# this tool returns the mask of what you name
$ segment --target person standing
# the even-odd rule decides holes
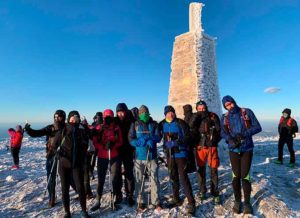
[[[135,174],[136,174],[135,178],[137,202],[138,202],[139,206],[138,210],[143,211],[146,207],[145,201],[146,197],[145,191],[141,189],[146,186],[144,186],[145,182],[143,178],[145,178],[145,168],[148,169],[148,176],[150,179],[150,183],[151,203],[157,211],[161,211],[161,205],[159,197],[158,167],[157,150],[157,144],[161,139],[158,128],[157,122],[152,119],[150,115],[148,107],[142,104],[138,111],[138,120],[132,124],[129,133],[129,140],[130,144],[136,148]]]
[[[218,186],[218,168],[220,163],[219,159],[217,146],[221,139],[220,132],[221,132],[220,121],[218,115],[212,112],[208,111],[207,105],[205,101],[200,100],[200,101],[196,103],[196,107],[197,113],[194,114],[191,120],[191,124],[190,125],[195,139],[196,149],[196,157],[198,168],[198,174],[200,189],[200,199],[203,200],[206,198],[206,194],[207,190],[206,185],[206,165],[207,161],[210,168],[210,174],[211,178],[210,187],[211,188],[210,192],[214,199],[214,203],[219,204],[220,200]]]
[[[287,144],[290,155],[290,160],[288,165],[286,166],[290,167],[294,167],[295,165],[295,152],[293,146],[293,138],[297,135],[294,135],[298,132],[298,128],[297,123],[291,116],[291,109],[287,108],[285,108],[282,113],[282,115],[279,122],[278,129],[279,134],[278,149],[278,159],[274,162],[277,164],[283,164],[283,152],[284,144]]]
[[[195,211],[195,200],[193,194],[192,189],[187,173],[186,167],[187,163],[188,151],[188,144],[190,140],[191,134],[190,136],[189,126],[182,120],[176,117],[175,109],[171,106],[167,105],[164,109],[165,120],[161,121],[159,125],[160,133],[163,137],[163,147],[166,154],[169,173],[172,184],[173,192],[173,200],[171,204],[172,205],[180,206],[183,201],[179,197],[179,190],[180,186],[179,177],[184,189],[184,193],[188,200],[188,204],[186,210],[188,215],[194,215]]]
[[[235,101],[231,96],[228,95],[223,97],[222,101],[224,108],[228,111],[222,115],[221,122],[221,135],[226,141],[228,145],[229,149],[229,155],[232,168],[232,173],[233,177],[232,182],[235,200],[233,208],[234,213],[241,213],[241,182],[243,187],[244,197],[244,207],[243,212],[246,214],[252,214],[253,212],[252,206],[250,202],[251,191],[250,170],[252,162],[254,144],[253,141],[252,136],[258,133],[262,130],[261,126],[253,112],[247,108],[241,108],[237,105]]]
[[[41,129],[37,130],[32,129],[28,123],[25,126],[25,130],[29,136],[34,137],[39,137],[46,136],[48,140],[47,139],[46,148],[46,162],[47,180],[48,182],[47,187],[49,195],[49,198],[48,207],[54,207],[55,205],[55,191],[56,181],[57,163],[54,165],[56,153],[56,148],[54,144],[53,144],[55,137],[58,132],[62,132],[65,126],[66,115],[65,111],[58,109],[60,110],[56,110],[53,116],[54,120],[54,123],[47,126]]]
[[[130,145],[128,138],[128,134],[130,129],[131,124],[135,121],[133,117],[131,112],[125,103],[119,103],[116,108],[117,117],[116,118],[116,123],[121,129],[123,137],[124,136],[122,144],[119,149],[120,153],[120,160],[121,168],[123,163],[124,171],[123,171],[125,178],[124,184],[125,186],[126,200],[129,206],[133,206],[135,203],[133,196],[135,187],[133,171],[134,167],[134,161],[133,163],[135,151],[134,147]],[[116,203],[118,204],[122,202],[122,194],[121,190],[123,186],[122,175],[122,171],[120,171],[117,177],[118,183],[117,190]]]
[[[23,137],[23,131],[22,126],[18,125],[17,124],[16,129],[10,128],[9,130],[8,128],[8,133],[10,136],[10,148],[13,159],[14,164],[12,167],[12,169],[19,169],[19,153],[21,148]]]
[[[98,177],[97,196],[96,203],[92,206],[91,210],[94,211],[100,209],[103,191],[106,175],[107,170],[110,165],[109,173],[111,173],[110,178],[111,178],[110,185],[108,185],[112,187],[111,194],[111,203],[115,205],[110,205],[113,207],[117,206],[118,201],[112,202],[116,196],[117,192],[117,186],[118,184],[117,177],[119,174],[120,169],[119,148],[123,142],[123,138],[122,133],[120,128],[114,121],[114,114],[112,110],[106,109],[103,113],[104,118],[104,122],[101,126],[99,130],[97,135],[98,139],[96,140],[100,143],[94,144],[98,151],[98,160],[97,165]]]

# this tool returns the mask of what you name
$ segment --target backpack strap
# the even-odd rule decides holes
[[[288,121],[287,122],[287,126],[291,128],[292,128],[293,118],[290,117]]]
[[[225,132],[228,134],[229,134],[231,130],[230,129],[229,121],[228,118],[229,112],[226,112],[224,115],[224,122],[223,123]]]
[[[247,116],[246,109],[245,108],[241,108],[241,112],[242,116],[246,129],[249,129],[251,126],[251,120],[248,115]]]

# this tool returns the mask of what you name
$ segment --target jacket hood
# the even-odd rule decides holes
[[[282,112],[283,113],[287,113],[290,117],[291,115],[291,109],[287,108],[285,108]]]
[[[116,108],[116,112],[123,111],[125,112],[128,111],[128,108],[126,104],[124,103],[119,103]]]
[[[183,108],[184,114],[188,114],[192,113],[192,106],[189,104],[187,104],[183,106]]]

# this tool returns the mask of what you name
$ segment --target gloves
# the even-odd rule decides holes
[[[238,134],[234,137],[234,141],[235,140],[237,144],[242,144],[245,138],[244,137],[242,134]]]
[[[25,131],[29,131],[27,130],[30,129],[30,124],[28,123],[26,123],[24,127]]]
[[[228,140],[229,148],[232,149],[239,148],[241,144],[236,142],[237,141],[233,139],[235,138],[231,139]]]
[[[136,142],[137,147],[144,147],[146,145],[146,141],[145,141],[144,137],[140,137],[139,139],[138,137],[137,144]]]
[[[174,147],[178,146],[178,145],[177,141],[167,141],[166,144],[165,144],[168,149],[170,149]]]
[[[112,147],[114,143],[110,141],[108,141],[105,145],[105,150],[108,150],[112,148],[110,147]]]
[[[153,140],[149,139],[146,144],[148,145],[146,146],[150,149],[152,149],[153,148],[155,144]]]

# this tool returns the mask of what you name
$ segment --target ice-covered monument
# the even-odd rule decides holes
[[[210,110],[220,115],[222,111],[221,108],[220,95],[218,83],[216,63],[215,40],[216,39],[204,33],[201,21],[201,11],[204,4],[200,3],[191,3],[189,7],[189,32],[180,35],[175,38],[173,49],[171,67],[171,73],[169,91],[168,104],[174,106],[177,116],[183,118],[183,105],[190,104],[194,107],[196,102],[200,99],[206,101]]]

